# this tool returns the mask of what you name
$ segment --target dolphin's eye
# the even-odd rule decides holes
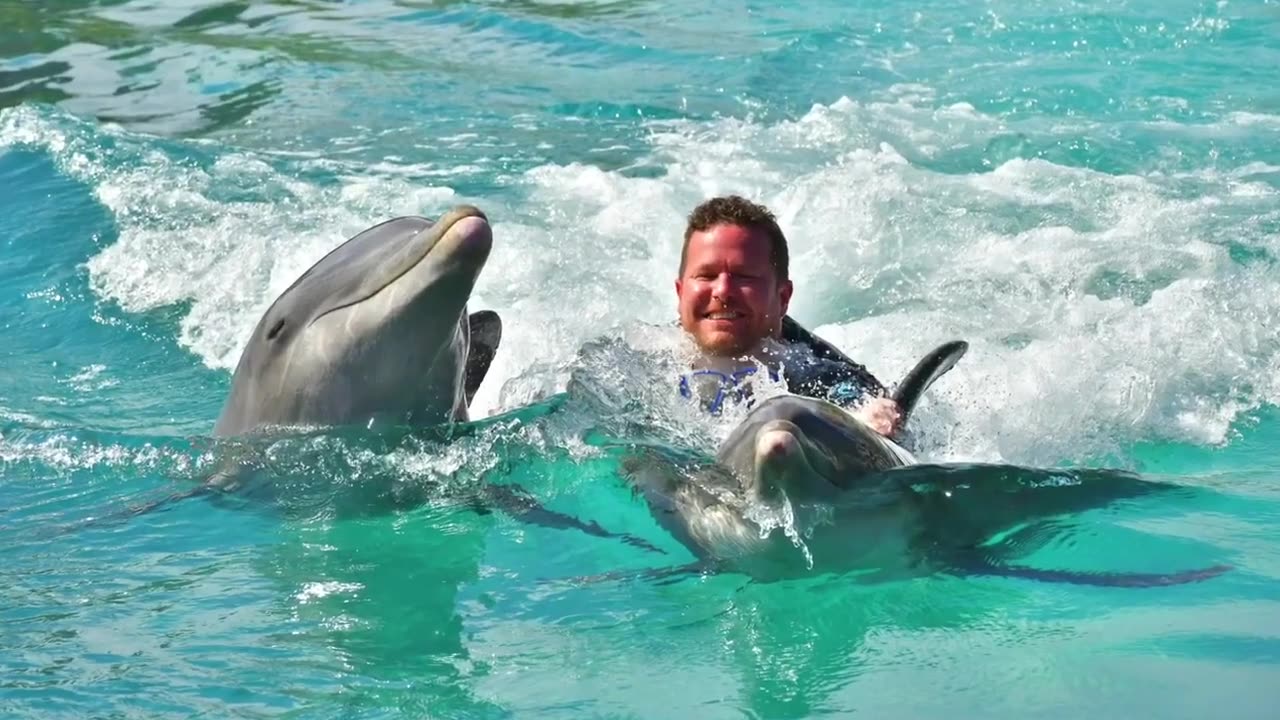
[[[269,331],[266,338],[269,340],[275,339],[283,329],[285,325],[285,320],[283,319],[278,320]]]

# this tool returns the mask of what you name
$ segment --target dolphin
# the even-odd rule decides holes
[[[496,313],[466,314],[469,297],[492,248],[492,233],[485,214],[473,206],[458,206],[435,222],[414,216],[395,218],[355,235],[318,261],[277,298],[259,321],[240,357],[224,407],[214,426],[214,436],[235,436],[279,427],[446,423],[468,421],[468,404],[487,371],[502,331]]]
[[[358,233],[324,256],[283,291],[261,317],[240,356],[224,406],[212,429],[215,438],[250,439],[315,428],[453,427],[470,421],[469,407],[494,358],[503,332],[499,314],[488,310],[467,314],[469,298],[492,249],[493,235],[486,215],[476,207],[460,204],[435,221],[417,215],[394,218]],[[524,522],[616,539],[652,552],[663,552],[640,538],[608,532],[598,525],[544,508],[517,485],[484,484],[473,491],[472,508],[484,514],[493,506]],[[184,499],[243,488],[255,463],[239,451],[230,453],[202,486],[128,509],[127,517],[147,513]]]
[[[998,563],[992,556],[991,539],[1044,519],[1176,487],[1120,473],[1077,472],[1064,478],[1028,469],[1002,466],[924,466],[895,439],[880,435],[842,408],[811,396],[781,395],[759,401],[719,447],[713,462],[661,448],[634,448],[623,457],[622,474],[646,500],[657,521],[698,558],[695,564],[648,573],[659,577],[726,569],[765,579],[810,572],[816,560],[826,568],[858,571],[874,576],[898,577],[931,569],[1103,586],[1148,587],[1200,581],[1227,571],[1225,565],[1172,573],[1100,573],[1040,569]],[[900,382],[892,394],[905,420],[928,388],[955,365],[969,346],[956,340],[929,352]],[[830,357],[844,358],[831,346],[814,350]],[[793,325],[787,333],[797,338],[808,332]]]

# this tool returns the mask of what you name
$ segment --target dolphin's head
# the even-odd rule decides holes
[[[783,394],[764,400],[724,443],[719,453],[719,460],[736,473],[748,494],[757,501],[771,504],[784,495],[793,500],[826,502],[852,491],[864,489],[862,481],[875,473],[903,464],[902,451],[836,406],[817,399]]]
[[[377,420],[432,422],[467,418],[462,382],[469,346],[466,308],[470,294],[490,252],[493,238],[487,219],[476,207],[458,206],[433,223],[417,216],[398,218],[366,230],[329,253],[281,295],[260,321],[240,362],[226,409],[214,432],[241,432],[260,425],[321,425],[367,423]]]

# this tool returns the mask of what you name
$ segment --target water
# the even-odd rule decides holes
[[[227,2],[115,0],[44,3],[0,1],[0,451],[0,711],[12,717],[552,717],[577,716],[1208,717],[1270,718],[1280,695],[1280,489],[1280,90],[1280,6],[1273,2],[804,3],[546,2]],[[792,243],[796,315],[891,382],[933,345],[960,336],[972,349],[915,416],[924,459],[1043,467],[1119,467],[1184,486],[1187,492],[1076,514],[1022,558],[1034,566],[1153,571],[1228,562],[1233,572],[1200,585],[1148,590],[1105,589],[936,573],[875,584],[833,572],[769,584],[730,574],[673,582],[566,583],[570,578],[688,560],[617,477],[617,461],[584,427],[631,434],[661,395],[628,351],[613,375],[579,358],[601,336],[643,346],[674,314],[673,279],[685,213],[705,196],[735,190],[775,208]],[[215,467],[220,450],[208,438],[240,350],[262,311],[299,273],[344,238],[395,213],[438,214],[454,202],[476,202],[493,219],[497,244],[473,301],[508,318],[505,341],[475,405],[484,423],[450,443],[408,432],[378,437],[323,432],[264,448],[266,487],[240,498],[194,499],[122,521],[90,522],[191,487]],[[464,491],[486,481],[519,482],[547,505],[664,547],[666,558],[617,542],[472,511]],[[690,418],[690,443],[722,432]],[[563,394],[584,372],[596,395]]]

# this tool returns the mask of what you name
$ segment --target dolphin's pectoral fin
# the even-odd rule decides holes
[[[52,531],[49,536],[54,537],[129,521],[136,517],[169,510],[181,502],[191,498],[207,496],[216,493],[218,489],[202,485],[186,491],[175,492],[160,498],[132,505],[101,517],[93,517]]]
[[[466,364],[464,384],[467,402],[469,406],[487,373],[496,354],[502,335],[502,325],[500,317],[494,310],[481,310],[469,316],[470,349]]]
[[[898,404],[901,416],[900,424],[905,426],[907,418],[922,395],[935,381],[951,370],[967,351],[969,343],[962,341],[950,341],[936,348],[921,359],[897,386],[892,395],[893,400]]]
[[[1040,581],[1044,582],[1120,588],[1145,588],[1162,587],[1195,583],[1211,579],[1231,570],[1231,566],[1222,565],[1165,573],[1098,572],[1054,569],[1042,569],[1017,565],[1006,565],[993,561],[981,553],[975,552],[960,557],[953,557],[948,565],[949,569],[960,574],[983,575]]]
[[[154,512],[168,510],[178,503],[187,499],[208,496],[222,491],[219,487],[208,485],[201,485],[189,490],[173,493],[160,499],[130,506],[118,515],[122,518],[136,517]]]
[[[524,522],[554,529],[574,529],[596,537],[619,539],[624,543],[644,550],[660,554],[667,554],[664,550],[639,537],[625,533],[616,533],[608,531],[595,522],[584,522],[573,516],[548,509],[542,505],[519,486],[507,484],[486,484],[482,491],[482,498],[486,505],[477,505],[477,509],[486,513],[489,506],[497,507],[512,517]]]

